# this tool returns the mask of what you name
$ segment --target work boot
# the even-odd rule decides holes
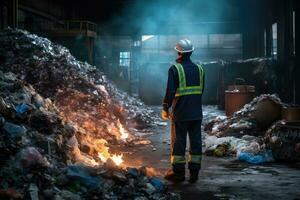
[[[168,170],[165,176],[165,180],[166,179],[173,182],[180,183],[178,182],[183,182],[185,179],[185,173],[183,172],[176,173],[171,169],[169,170]]]
[[[189,181],[190,183],[194,183],[197,182],[199,174],[199,172],[201,168],[201,164],[196,163],[192,163],[190,162],[188,167],[190,172],[190,177]]]
[[[190,183],[194,183],[197,182],[199,174],[199,171],[190,171],[190,177],[189,181]]]

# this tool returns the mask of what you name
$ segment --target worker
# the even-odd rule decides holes
[[[199,171],[201,167],[202,144],[201,135],[202,111],[202,95],[204,87],[204,72],[202,66],[193,63],[190,58],[194,50],[194,48],[190,40],[184,39],[178,42],[174,48],[178,55],[176,63],[169,68],[166,92],[163,102],[162,117],[165,120],[171,119],[171,160],[172,168],[166,173],[165,178],[168,180],[176,182],[181,182],[185,180],[186,148],[187,134],[189,135],[190,147],[188,161],[188,166],[190,174],[189,182],[197,182]]]

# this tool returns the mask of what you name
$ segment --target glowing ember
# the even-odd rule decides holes
[[[120,135],[120,139],[124,140],[128,138],[129,136],[128,132],[124,129],[123,125],[121,124],[119,120],[118,119],[118,124]]]
[[[98,153],[98,156],[102,162],[106,162],[108,160],[108,156],[107,158],[103,153]]]
[[[114,163],[118,166],[122,163],[123,163],[123,158],[122,160],[123,154],[117,155],[115,154],[111,156],[111,161],[112,159]]]

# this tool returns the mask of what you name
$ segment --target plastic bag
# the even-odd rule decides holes
[[[252,153],[244,152],[240,152],[237,156],[238,160],[244,161],[249,163],[252,164],[263,164],[267,162],[273,162],[274,160],[271,150],[268,150],[266,151],[256,155]]]

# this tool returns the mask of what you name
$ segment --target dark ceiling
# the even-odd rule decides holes
[[[199,32],[214,32],[221,28],[221,32],[236,32],[238,28],[237,26],[243,17],[243,9],[248,8],[248,4],[253,6],[267,0],[177,0],[112,0],[108,1],[100,0],[84,0],[79,1],[63,0],[42,0],[38,1],[30,0],[23,0],[19,2],[33,6],[39,5],[37,9],[43,9],[47,12],[54,13],[60,19],[69,19],[88,20],[97,23],[100,31],[105,30],[106,32],[118,34],[135,32],[147,34],[158,33],[170,33],[189,32],[194,31]],[[51,9],[60,6],[60,10],[58,11]]]
[[[118,30],[118,32],[136,31],[139,32],[165,32],[165,27],[177,27],[183,24],[182,29],[191,29],[188,27],[183,27],[189,24],[193,26],[202,26],[202,23],[209,22],[215,26],[215,23],[226,22],[237,22],[239,18],[240,5],[239,0],[185,0],[187,1],[179,0],[123,0],[97,1],[88,0],[84,1],[79,1],[72,4],[73,12],[73,18],[75,16],[82,19],[86,19],[94,22],[107,31],[112,30]],[[67,5],[69,1],[64,1],[65,5]]]
[[[101,1],[89,0],[73,2],[66,0],[62,0],[66,6],[71,6],[82,17],[95,21],[95,22],[104,21],[118,17],[123,18],[129,18],[132,20],[136,20],[141,17],[150,17],[154,16],[158,17],[157,14],[168,14],[169,17],[171,12],[175,12],[179,17],[173,20],[182,20],[182,15],[187,13],[196,17],[202,21],[231,20],[237,18],[237,11],[239,7],[240,0],[188,0],[185,1],[181,0],[121,0]]]

